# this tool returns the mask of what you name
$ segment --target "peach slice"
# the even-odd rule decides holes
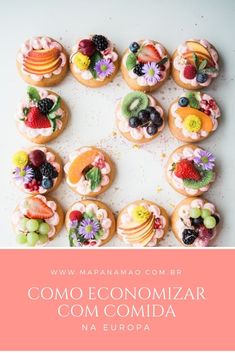
[[[208,56],[199,52],[188,52],[184,54],[183,55],[183,56],[189,63],[194,65],[195,63],[194,64],[193,53],[195,53],[196,54],[199,60],[199,63],[206,59],[209,65],[210,66],[214,66],[214,63],[212,59]]]
[[[57,58],[60,54],[60,51],[56,48],[50,48],[52,49],[48,49],[32,50],[30,51],[27,56],[34,59],[34,60],[38,60],[43,59],[49,57],[53,57]]]
[[[74,184],[78,183],[82,176],[84,169],[93,163],[95,158],[99,155],[100,152],[98,150],[94,149],[90,150],[89,150],[76,157],[74,161],[72,162],[68,171],[68,178],[71,183]]]
[[[186,43],[188,48],[193,52],[197,52],[205,55],[206,56],[210,57],[210,54],[206,48],[201,44],[197,42],[193,41],[187,41]]]
[[[202,126],[201,125],[201,130],[204,130],[208,132],[212,131],[213,125],[211,118],[208,115],[201,111],[190,107],[181,107],[177,109],[176,112],[180,117],[184,119],[189,115],[194,115],[200,118]]]
[[[32,65],[32,64],[26,61],[25,60],[24,66],[25,70],[32,73],[39,74],[43,74],[50,73],[57,69],[60,66],[61,62],[61,58],[58,58],[57,60],[41,65],[41,63],[35,64]]]

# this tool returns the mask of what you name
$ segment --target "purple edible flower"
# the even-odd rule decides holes
[[[17,167],[14,171],[13,174],[14,174],[14,178],[15,180],[23,183],[24,184],[28,183],[32,180],[34,176],[34,172],[32,168],[28,166],[26,166],[26,167],[22,169]]]
[[[79,231],[79,235],[80,234],[86,239],[93,239],[97,233],[100,229],[100,225],[98,221],[93,219],[88,218],[81,221],[78,231]]]
[[[110,61],[105,59],[101,59],[101,60],[97,62],[95,66],[95,70],[97,73],[99,77],[104,78],[110,75],[114,72],[115,67],[113,63]]]
[[[149,63],[147,63],[143,65],[142,70],[143,74],[144,72],[144,77],[146,80],[148,84],[155,84],[161,80],[161,71],[157,65],[153,62]]]
[[[204,150],[202,150],[199,152],[199,156],[194,158],[194,163],[201,167],[204,170],[213,170],[213,169],[215,165],[215,158],[212,153],[209,152]]]

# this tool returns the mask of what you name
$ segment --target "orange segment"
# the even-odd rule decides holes
[[[83,153],[80,155],[72,162],[68,171],[68,178],[71,183],[75,184],[79,181],[82,176],[82,173],[84,169],[90,165],[99,154],[99,151],[93,149]]]
[[[208,115],[203,112],[193,108],[189,107],[181,107],[177,109],[176,112],[183,120],[189,115],[194,115],[200,118],[202,126],[201,125],[201,130],[207,131],[208,132],[212,131],[213,125],[212,120]]]

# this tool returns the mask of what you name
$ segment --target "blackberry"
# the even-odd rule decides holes
[[[42,174],[39,168],[31,168],[33,169],[34,179],[36,179],[36,180],[41,182],[42,180]]]
[[[108,45],[109,44],[107,39],[104,36],[100,35],[94,35],[92,38],[92,40],[95,45],[97,50],[101,51],[105,51],[103,50],[107,49]]]
[[[143,64],[138,63],[140,64],[136,64],[133,70],[134,73],[139,76],[143,76],[144,74],[142,70],[143,66]]]
[[[52,179],[57,177],[58,176],[58,172],[57,171],[54,167],[54,166],[47,162],[43,163],[40,167],[40,171],[43,176],[43,177],[50,178]]]
[[[198,236],[198,233],[195,231],[191,229],[184,229],[182,234],[183,238],[183,240],[184,244],[189,245],[193,244],[195,240]]]
[[[46,115],[47,115],[53,106],[54,104],[53,100],[52,100],[48,98],[45,98],[41,100],[38,103],[38,107],[41,112]]]

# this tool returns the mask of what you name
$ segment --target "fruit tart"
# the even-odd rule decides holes
[[[180,202],[176,207],[172,215],[171,220],[171,224],[172,230],[175,236],[184,246],[199,247],[204,247],[209,245],[213,238],[217,235],[218,231],[218,225],[220,221],[220,216],[216,209],[215,205],[201,198],[189,197]]]
[[[46,245],[48,242],[53,240],[57,235],[63,226],[64,218],[63,210],[62,209],[58,202],[53,199],[40,195],[36,195],[34,196],[28,197],[22,200],[16,208],[13,214],[12,220],[14,229],[17,235],[16,237],[17,243],[23,245],[32,247]]]
[[[123,136],[130,141],[136,143],[140,144],[148,142],[152,140],[158,136],[160,132],[164,129],[164,113],[162,107],[158,101],[153,97],[142,92],[134,91],[125,96],[123,99],[119,100],[116,109],[116,120],[118,129]]]
[[[142,247],[146,246],[149,247],[153,247],[157,245],[163,239],[166,234],[168,230],[169,222],[167,213],[165,209],[154,203],[150,201],[144,200],[139,200],[128,205],[122,209],[119,213],[117,221],[117,233],[123,241],[129,245]]]
[[[19,74],[27,83],[36,86],[44,87],[53,86],[59,83],[65,76],[67,72],[68,68],[68,60],[66,52],[62,45],[55,40],[49,37],[38,36],[30,39],[26,40],[19,50],[17,56],[17,61],[16,61]]]
[[[81,200],[73,205],[68,211],[66,215],[65,223],[68,233],[70,247],[96,247],[101,246],[105,244],[112,238],[115,233],[115,219],[113,214],[109,207],[101,201],[93,200]]]
[[[67,106],[60,96],[54,92],[43,89],[38,89],[30,86],[27,90],[27,95],[18,106],[16,117],[16,121],[17,127],[22,136],[34,143],[43,144],[53,140],[63,132],[67,124],[69,114]]]
[[[94,88],[103,86],[112,81],[114,77],[117,73],[119,68],[119,57],[117,52],[112,42],[104,36],[95,34],[86,37],[80,40],[73,46],[72,51],[70,58],[70,69],[73,75],[79,82],[88,87],[94,87]]]
[[[190,90],[197,90],[203,87],[209,86],[213,79],[218,76],[219,70],[218,59],[218,54],[215,48],[206,40],[202,40],[190,39],[185,42],[178,47],[173,54],[172,59],[172,76],[175,82],[181,87]]]
[[[178,192],[186,196],[198,196],[207,191],[208,191],[211,186],[215,180],[216,175],[215,170],[215,158],[212,153],[208,151],[197,146],[188,144],[189,145],[184,145],[178,148],[171,154],[167,163],[166,171],[168,183]]]
[[[113,181],[115,174],[115,167],[113,162],[106,152],[96,147],[83,147],[79,148],[69,156],[69,160],[64,169],[68,185],[76,192],[82,196],[89,196],[94,197],[106,191],[111,185]]]
[[[124,80],[127,82],[128,86],[134,90],[149,92],[153,91],[159,88],[167,79],[169,75],[170,71],[170,58],[168,53],[166,49],[159,42],[151,40],[141,40],[137,42],[132,42],[129,47],[125,52],[122,59],[121,65],[121,69]]]
[[[13,156],[12,163],[14,167],[12,171],[12,177],[15,184],[19,189],[25,192],[32,194],[45,194],[51,191],[56,189],[62,181],[63,174],[63,170],[62,161],[59,155],[54,151],[50,148],[43,146],[35,146],[30,148],[16,152]]]
[[[185,92],[176,100],[172,103],[169,109],[169,113],[168,122],[171,133],[179,140],[186,142],[194,142],[201,141],[205,139],[217,129],[220,116],[220,110],[217,104],[213,98],[209,95],[205,93],[201,92]]]

